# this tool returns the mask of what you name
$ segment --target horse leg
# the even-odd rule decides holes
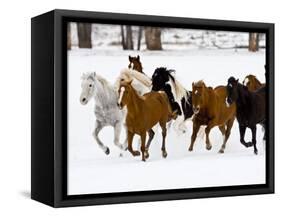
[[[230,120],[229,120],[226,125],[226,129],[224,137],[224,140],[220,150],[219,149],[219,153],[224,153],[225,148],[226,146],[226,142],[227,142],[230,135],[233,124],[235,119],[234,118]],[[225,127],[224,128],[225,130]]]
[[[140,152],[138,151],[134,151],[132,147],[132,143],[134,135],[135,134],[129,131],[127,131],[128,139],[128,149],[130,153],[134,156],[139,156],[140,154]]]
[[[142,133],[141,134],[141,147],[142,157],[142,161],[145,161],[146,156],[145,152],[146,152],[145,140],[146,142],[146,131]]]
[[[155,134],[153,130],[151,129],[148,131],[149,137],[146,147],[145,153],[145,157],[146,159],[149,158],[149,153],[148,152],[151,142],[152,141]]]
[[[198,132],[200,128],[200,124],[196,123],[196,121],[193,121],[193,132],[191,138],[191,143],[188,150],[191,151],[193,151],[194,142],[195,142],[197,135]]]
[[[167,131],[166,124],[164,121],[164,123],[160,123],[160,125],[162,129],[162,148],[161,146],[162,153],[162,157],[165,158],[167,157],[167,153],[165,143]]]
[[[97,120],[95,126],[95,128],[93,134],[94,139],[95,139],[99,146],[105,153],[106,154],[108,155],[110,152],[109,148],[102,143],[98,136],[99,133],[104,126],[101,122]]]
[[[240,139],[241,144],[242,144],[246,147],[248,148],[249,147],[253,144],[250,142],[246,143],[248,142],[245,142],[244,138],[245,136],[246,126],[244,126],[240,124],[239,125]]]
[[[252,136],[252,143],[254,147],[254,152],[257,156],[258,153],[258,150],[256,146],[256,125],[252,127],[251,126]]]
[[[123,143],[122,145],[120,142],[120,137],[122,126],[122,124],[119,120],[114,126],[114,143],[117,147],[121,149],[121,151],[119,155],[121,157],[123,156],[123,152],[127,149],[127,144],[125,147]]]
[[[209,122],[206,128],[205,127],[206,141],[206,148],[207,150],[211,150],[212,146],[209,139],[209,134],[211,130],[215,125],[216,127],[215,120],[216,119],[213,119],[210,121]]]

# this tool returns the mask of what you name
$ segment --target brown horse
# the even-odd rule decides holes
[[[252,92],[257,90],[260,89],[260,88],[265,86],[265,84],[260,82],[256,77],[256,76],[249,74],[251,75],[246,76],[244,80],[243,81],[243,85],[247,86],[249,91],[253,91]]]
[[[140,61],[140,57],[138,54],[137,57],[131,57],[129,54],[129,62],[130,62],[128,66],[129,69],[132,69],[142,73],[144,73],[143,70],[142,63]]]
[[[218,126],[221,132],[224,137],[223,143],[219,152],[224,153],[225,146],[228,139],[230,135],[232,126],[235,119],[236,111],[236,107],[235,103],[231,105],[226,104],[227,90],[225,86],[219,86],[214,89],[210,87],[206,87],[205,83],[203,81],[199,81],[192,84],[192,102],[194,114],[193,121],[193,132],[191,138],[191,143],[188,151],[192,151],[196,137],[201,125],[206,125],[205,131],[206,135],[206,149],[209,150],[213,147],[212,146],[209,139],[209,135],[210,131],[213,127]]]
[[[155,133],[152,131],[152,127],[158,123],[162,129],[162,156],[166,159],[167,155],[165,144],[166,132],[166,124],[171,118],[175,118],[172,113],[168,99],[165,92],[152,92],[145,94],[142,96],[138,95],[135,89],[132,87],[131,82],[121,82],[118,92],[119,94],[117,106],[118,105],[121,110],[125,106],[127,106],[127,113],[126,120],[128,140],[128,149],[133,156],[139,156],[141,152],[133,150],[132,145],[133,138],[135,134],[141,135],[141,144],[142,160],[145,161],[149,156],[148,149]],[[146,137],[146,132],[150,133],[149,134],[149,138],[146,146],[145,147]]]

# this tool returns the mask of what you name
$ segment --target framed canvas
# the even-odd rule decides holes
[[[274,24],[264,23],[170,17],[62,10],[54,10],[45,14],[32,18],[31,38],[32,42],[32,91],[31,198],[54,207],[106,204],[229,196],[274,193]]]

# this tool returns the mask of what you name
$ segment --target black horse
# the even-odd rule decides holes
[[[254,92],[250,92],[247,87],[239,83],[238,79],[233,78],[235,77],[231,77],[228,79],[227,90],[227,104],[231,104],[235,102],[237,107],[237,112],[236,116],[239,124],[240,137],[240,141],[245,147],[249,147],[254,146],[254,153],[257,154],[258,152],[256,145],[256,125],[261,124],[265,130],[266,114],[266,89],[267,88],[263,87]],[[244,138],[246,129],[247,127],[251,129],[252,135],[252,142],[245,142]],[[263,138],[265,141],[265,133]]]
[[[169,70],[164,67],[159,67],[161,68],[156,68],[152,76],[152,91],[156,91],[163,90],[167,95],[173,111],[177,111],[177,115],[181,116],[183,113],[184,117],[184,121],[185,120],[189,118],[193,115],[192,103],[191,92],[184,89],[180,86],[179,88],[179,83],[176,82],[175,77],[171,74],[175,72],[176,71],[171,69]],[[173,89],[171,88],[179,90],[177,91],[182,93],[177,95],[181,95],[181,99],[179,101],[178,96],[177,97],[175,91],[171,90]]]

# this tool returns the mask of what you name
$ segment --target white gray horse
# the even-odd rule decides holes
[[[112,126],[114,129],[114,144],[122,150],[125,150],[127,147],[127,140],[122,145],[120,142],[120,138],[121,130],[124,125],[125,120],[126,110],[120,110],[117,106],[118,95],[114,87],[107,82],[104,78],[94,72],[92,73],[87,73],[82,75],[82,84],[81,82],[82,91],[80,97],[80,103],[85,106],[93,97],[95,101],[95,108],[94,110],[96,118],[95,128],[93,134],[93,136],[99,146],[107,156],[110,152],[110,149],[102,143],[98,136],[103,127],[108,126]]]

